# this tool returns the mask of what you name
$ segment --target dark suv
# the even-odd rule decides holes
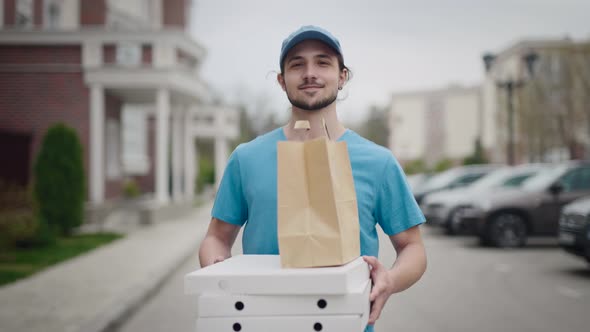
[[[569,204],[563,208],[559,221],[559,232],[558,241],[560,246],[566,251],[570,253],[585,258],[590,264],[590,197],[585,197]]]
[[[510,247],[523,246],[528,236],[539,235],[558,235],[558,221],[561,210],[565,205],[577,199],[590,194],[590,162],[571,161],[541,172],[525,181],[520,188],[496,190],[481,196],[458,211],[456,217],[461,219],[463,225],[471,228],[480,238],[482,243],[500,247]]]

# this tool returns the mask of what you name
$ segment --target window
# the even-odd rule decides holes
[[[106,173],[107,179],[111,180],[120,178],[122,174],[121,166],[120,153],[120,125],[118,121],[113,119],[107,119],[106,124]]]
[[[140,44],[128,42],[122,42],[117,45],[116,50],[116,63],[123,66],[130,67],[136,67],[141,65],[142,57],[142,49]]]
[[[43,20],[45,28],[52,29],[56,29],[61,27],[62,9],[63,3],[62,5],[62,0],[45,0],[44,3],[44,20]]]
[[[17,0],[16,5],[16,9],[15,26],[29,28],[33,26],[33,0]]]
[[[124,171],[126,174],[141,175],[148,174],[150,165],[148,151],[148,141],[147,110],[139,106],[125,105],[122,114],[122,158]]]

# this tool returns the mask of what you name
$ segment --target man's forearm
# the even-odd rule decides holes
[[[390,290],[392,294],[404,291],[418,281],[424,273],[426,269],[426,256],[424,246],[420,243],[410,243],[401,250],[400,251],[396,260],[392,267],[388,272],[393,287]]]
[[[199,254],[199,258],[201,267],[205,267],[212,264],[216,263],[231,256],[231,245],[215,236],[211,235],[207,235],[203,240],[200,247]]]

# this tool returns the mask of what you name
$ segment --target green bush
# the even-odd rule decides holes
[[[434,167],[434,171],[435,173],[442,172],[449,169],[453,167],[453,161],[447,158],[442,158],[444,159],[439,160]]]
[[[428,172],[428,170],[424,160],[420,159],[416,159],[405,164],[404,167],[404,172],[408,175],[410,175],[420,173],[424,173]]]
[[[199,159],[199,172],[196,181],[196,189],[198,193],[202,192],[204,188],[208,185],[213,185],[215,182],[215,170],[214,165],[210,157],[202,156]]]
[[[24,240],[33,238],[38,227],[32,211],[24,211],[3,211],[0,215],[0,245],[3,247],[13,247],[19,242]]]
[[[5,211],[0,214],[0,248],[44,246],[54,243],[55,236],[47,223],[39,222],[32,211],[22,210],[15,210],[13,211]]]
[[[45,221],[49,229],[55,229],[64,235],[71,235],[73,229],[83,223],[85,192],[85,179],[82,155],[83,151],[76,131],[63,124],[57,124],[49,128],[43,140],[41,148],[37,156],[34,167],[35,182],[34,187],[34,195],[40,220]]]
[[[141,193],[141,191],[138,184],[137,183],[134,179],[129,179],[124,182],[123,187],[123,193],[126,198],[133,198],[138,197]]]
[[[26,188],[20,185],[9,183],[0,179],[0,211],[31,209],[32,207],[30,188]]]

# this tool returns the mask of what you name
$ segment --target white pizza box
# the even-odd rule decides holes
[[[294,316],[254,317],[218,317],[198,318],[196,325],[196,332],[209,332],[213,331],[218,332],[270,332],[274,331],[289,332],[314,332],[318,331],[325,332],[364,332],[368,321],[368,313],[364,315],[340,315],[318,316]]]
[[[233,316],[237,317],[254,316],[278,316],[301,315],[346,315],[363,314],[367,312],[369,307],[369,297],[372,284],[368,281],[355,291],[344,295],[252,295],[216,294],[204,293],[198,297],[198,317],[222,317]]]
[[[238,255],[224,261],[190,273],[185,276],[185,293],[190,294],[215,293],[259,295],[292,295],[345,294],[353,292],[369,280],[369,268],[367,263],[360,257],[344,265],[332,267],[306,268],[281,268],[279,255]]]

